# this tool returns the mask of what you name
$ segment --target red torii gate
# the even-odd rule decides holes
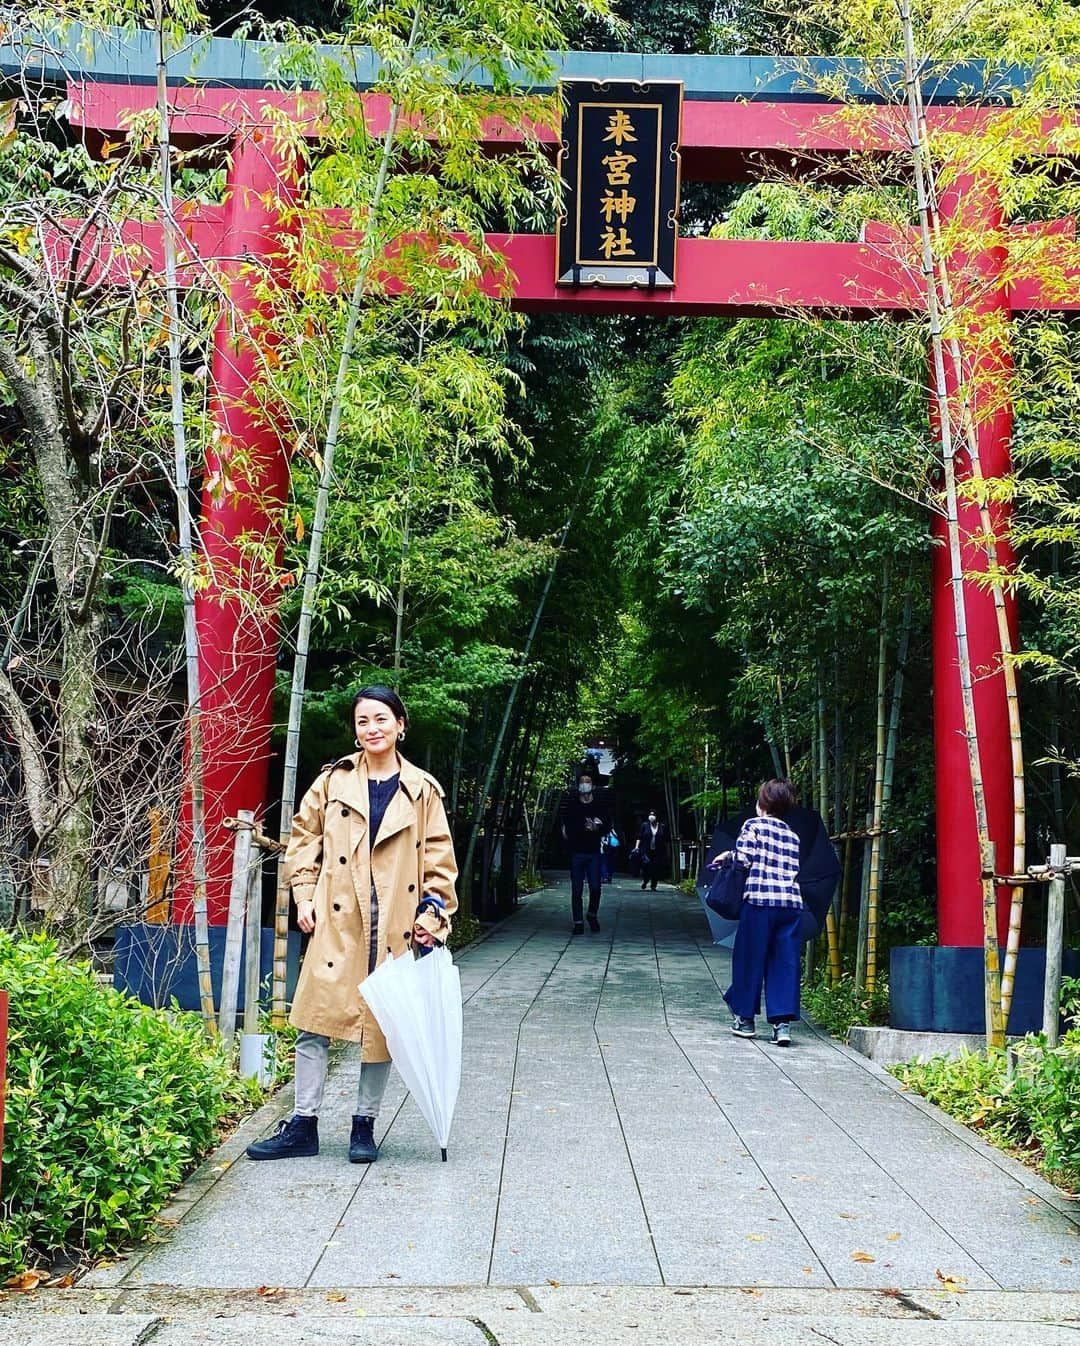
[[[851,318],[915,314],[925,306],[917,266],[883,231],[869,230],[860,243],[741,241],[688,238],[680,241],[678,283],[670,290],[557,289],[551,236],[501,235],[489,237],[515,276],[513,305],[522,311],[755,317],[810,310]],[[782,155],[843,158],[855,150],[893,151],[906,145],[901,109],[877,109],[875,133],[841,119],[839,105],[810,101],[792,85],[755,102],[753,63],[732,58],[647,58],[575,53],[564,60],[567,75],[617,77],[624,63],[631,78],[677,78],[686,82],[681,151],[684,180],[749,180],[759,176],[762,161]],[[244,807],[261,813],[266,808],[271,696],[279,634],[271,605],[262,620],[253,619],[250,607],[212,587],[197,594],[202,685],[207,724],[205,757],[206,823],[211,850],[208,895],[212,924],[226,919],[231,847],[221,823]],[[268,108],[295,110],[297,96],[263,88],[238,88],[227,81],[170,88],[172,133],[185,146],[231,138],[232,156],[224,204],[183,213],[194,262],[245,257],[273,261],[282,226],[275,204],[293,191],[259,128]],[[938,835],[939,937],[943,945],[978,947],[983,943],[979,856],[968,774],[946,549],[935,546],[933,564],[934,704]],[[241,444],[254,469],[236,493],[204,493],[202,539],[209,557],[237,568],[241,535],[270,536],[288,487],[288,455],[275,430],[256,414],[250,391],[257,371],[255,352],[236,336],[226,313],[217,332],[213,370],[216,435],[207,452],[208,479],[226,464],[230,445]],[[1006,702],[992,596],[975,582],[964,585],[973,667],[983,671],[974,691],[991,832],[1001,860],[1012,855],[1012,787]],[[108,83],[92,77],[68,83],[73,122],[101,135],[121,133],[131,112],[154,106],[154,88],[111,72]],[[1067,302],[1032,283],[1005,291],[1003,247],[966,261],[979,280],[978,304],[986,311],[1080,309],[1080,283]],[[1008,472],[1011,411],[991,396],[992,382],[1008,364],[1006,348],[975,370],[995,414],[977,419],[982,474],[990,479]],[[969,224],[1001,225],[995,201],[972,185],[943,202],[943,213],[962,211]],[[947,105],[929,107],[930,121],[975,131],[1001,109]],[[155,260],[162,254],[160,226],[132,224],[127,236]],[[234,268],[230,294],[234,312],[250,312],[255,302],[240,268]],[[372,93],[365,108],[373,134],[386,127],[387,101]],[[1062,236],[1063,264],[1072,265],[1071,221],[1035,226]],[[968,542],[964,561],[970,573],[985,569],[985,553]],[[980,533],[975,505],[962,508],[962,530],[969,538]],[[739,73],[720,87],[703,76],[725,62]],[[507,143],[507,127],[493,124],[487,134],[493,152]],[[190,920],[190,901],[175,903],[175,920]],[[1004,534],[998,541],[1001,562],[1012,561]],[[1009,598],[1009,618],[1015,629],[1015,602]],[[1004,939],[1005,896],[998,915]]]

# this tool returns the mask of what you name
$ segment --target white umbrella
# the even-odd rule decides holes
[[[359,985],[359,990],[380,1025],[394,1063],[441,1148],[442,1159],[446,1161],[450,1129],[460,1085],[463,1022],[460,976],[448,949],[438,947],[421,958],[406,955],[387,959]]]

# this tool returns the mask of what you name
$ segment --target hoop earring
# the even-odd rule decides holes
[[[363,750],[361,742],[358,738],[354,738],[354,744],[358,750]]]
[[[397,742],[404,742],[406,735],[406,730],[401,730],[398,736]]]

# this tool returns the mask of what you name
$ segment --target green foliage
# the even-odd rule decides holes
[[[803,1005],[809,1017],[836,1037],[846,1040],[848,1030],[854,1025],[884,1024],[888,1022],[889,1008],[889,994],[887,980],[879,976],[873,992],[857,988],[854,977],[849,973],[844,974],[836,985],[830,985],[823,969],[819,968],[817,979],[802,990]]]
[[[891,1068],[899,1080],[995,1143],[1022,1150],[1026,1155],[1037,1158],[1048,1174],[1058,1182],[1070,1185],[1080,1184],[1080,1027],[1066,1032],[1057,1048],[1048,1050],[1042,1037],[1030,1036],[1018,1047],[1016,1068],[1010,1071],[1008,1052],[997,1050],[986,1055],[965,1053],[958,1058],[937,1057],[926,1063],[915,1062]]]
[[[153,1010],[98,983],[89,965],[72,963],[59,956],[55,944],[41,937],[19,938],[0,931],[0,983],[10,994],[7,1112],[4,1139],[2,1221],[0,1225],[0,1277],[14,1273],[28,1263],[60,1253],[97,1256],[147,1234],[157,1212],[192,1165],[215,1142],[219,1120],[242,1101],[220,1050],[207,1039],[197,1016]]]

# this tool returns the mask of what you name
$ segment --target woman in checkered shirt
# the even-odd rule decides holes
[[[783,819],[797,801],[792,785],[787,780],[773,779],[762,785],[757,798],[756,817],[747,820],[739,832],[734,851],[734,861],[748,871],[743,903],[732,958],[732,984],[724,996],[734,1016],[731,1029],[737,1037],[755,1037],[755,1015],[761,1011],[762,988],[774,1045],[791,1046],[790,1023],[799,1018],[802,901],[797,879],[799,868],[799,838]]]

